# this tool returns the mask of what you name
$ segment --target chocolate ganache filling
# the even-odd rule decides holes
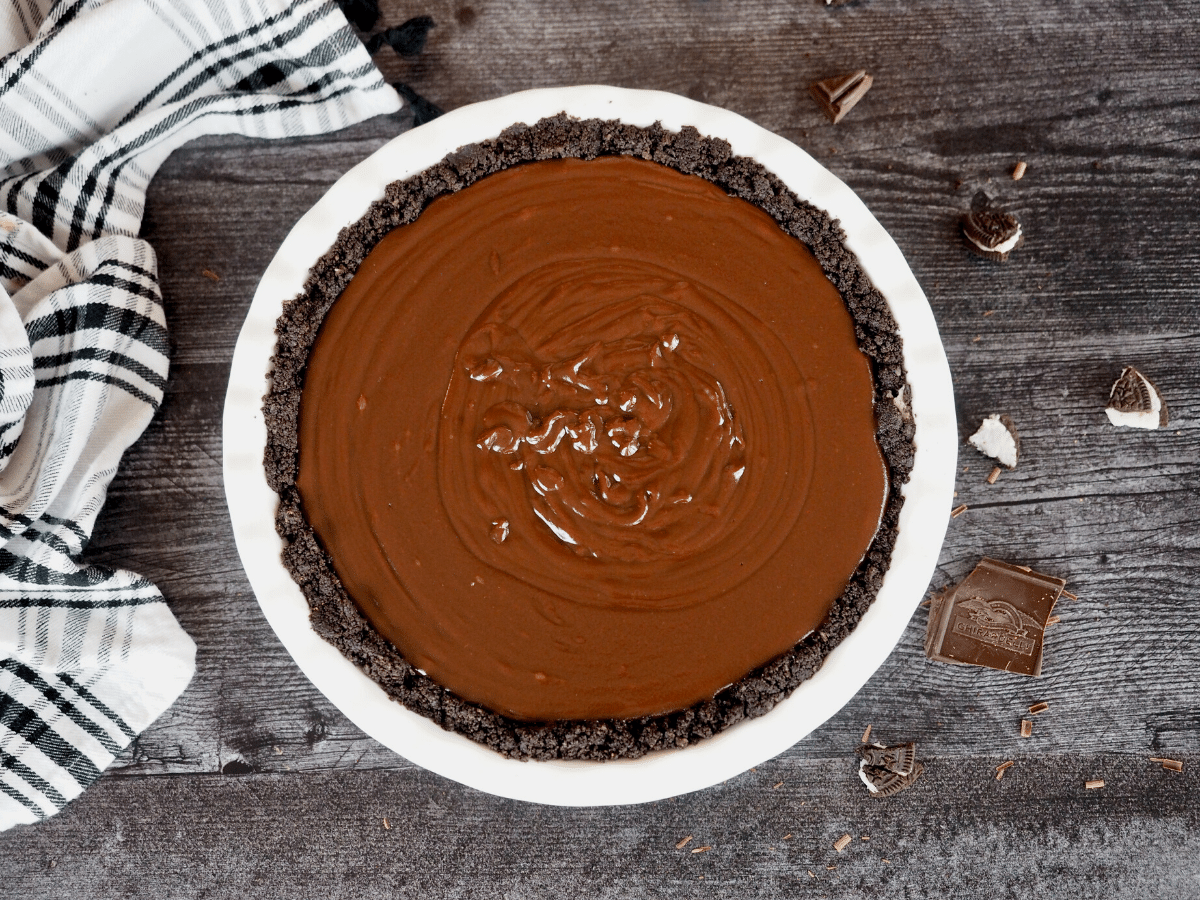
[[[845,588],[877,530],[887,493],[887,474],[875,436],[872,374],[844,302],[811,253],[762,211],[702,180],[647,161],[615,157],[534,162],[509,169],[431,203],[418,219],[382,238],[328,315],[310,357],[300,412],[299,490],[305,513],[350,595],[370,621],[414,665],[461,697],[518,720],[624,718],[658,714],[696,704],[787,650],[815,629]]]

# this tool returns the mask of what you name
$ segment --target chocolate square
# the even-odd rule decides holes
[[[1044,629],[1055,603],[1065,587],[1065,580],[1034,572],[1026,568],[984,557],[973,571],[958,586],[936,598],[931,603],[925,648],[928,658],[948,663],[980,666],[1028,675],[1040,675],[1041,669]]]

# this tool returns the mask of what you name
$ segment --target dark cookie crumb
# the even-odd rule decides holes
[[[885,302],[844,245],[842,228],[828,214],[797,198],[782,182],[754,160],[733,156],[727,141],[704,137],[693,127],[670,133],[657,124],[644,129],[614,121],[578,120],[561,113],[532,125],[515,124],[490,141],[464,146],[430,168],[402,182],[393,182],[360,220],[342,230],[333,246],[312,267],[302,294],[286,304],[277,324],[278,343],[264,408],[268,434],[264,462],[268,483],[280,496],[275,526],[285,543],[283,562],[309,601],[313,628],[403,705],[443,726],[513,758],[601,760],[639,757],[655,750],[686,747],[742,720],[765,714],[819,669],[826,655],[850,633],[875,598],[890,560],[903,499],[898,488],[907,481],[913,464],[913,422],[907,406],[908,388],[896,324]],[[854,320],[859,346],[873,363],[876,391],[877,437],[889,470],[890,489],[879,532],[822,626],[786,653],[703,702],[676,712],[633,719],[532,723],[513,720],[461,699],[410,665],[396,649],[373,629],[343,588],[327,555],[303,515],[296,485],[300,399],[307,361],[321,322],[366,255],[393,228],[412,221],[436,197],[462,189],[488,175],[528,161],[568,157],[591,159],[603,155],[627,155],[654,161],[703,178],[769,212],[784,230],[808,245],[845,301]]]

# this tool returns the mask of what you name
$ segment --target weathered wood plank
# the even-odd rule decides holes
[[[910,896],[1015,898],[1026,897],[1132,898],[1194,896],[1200,839],[1196,756],[1180,776],[1138,757],[1111,755],[1020,756],[1001,782],[994,779],[994,766],[1011,755],[996,754],[970,761],[929,755],[925,776],[908,792],[884,802],[868,798],[852,761],[777,760],[714,789],[649,806],[572,810],[504,801],[451,785],[421,770],[273,776],[104,779],[56,820],[6,836],[6,895],[26,898],[85,896],[192,898],[222,896],[355,898],[376,895],[433,898],[586,896],[604,898],[653,897]],[[831,846],[844,833],[854,840],[841,854]],[[1104,777],[1105,788],[1089,792],[1083,782]]]
[[[957,497],[971,509],[951,524],[932,587],[957,581],[986,553],[1066,576],[1079,601],[1063,601],[1047,639],[1045,676],[1038,680],[926,662],[921,649],[926,614],[919,610],[890,659],[838,716],[784,755],[723,786],[653,807],[562,811],[492,799],[417,769],[364,736],[307,683],[261,617],[233,547],[221,485],[221,409],[233,346],[258,279],[291,226],[343,172],[410,124],[405,111],[332,135],[279,143],[208,137],[174,154],[152,184],[144,231],[156,248],[175,353],[164,409],[123,461],[88,554],[152,577],[200,648],[195,683],[105,776],[60,818],[0,838],[4,896],[425,896],[773,897],[795,895],[1182,897],[1200,894],[1197,775],[1200,758],[1200,462],[1200,216],[1200,125],[1199,2],[941,3],[871,0],[832,10],[814,2],[521,2],[384,0],[387,25],[428,12],[438,23],[417,61],[378,55],[384,70],[447,109],[529,87],[597,82],[669,90],[735,110],[802,145],[858,193],[895,238],[931,300],[954,375],[961,439],[989,412],[1010,412],[1022,430],[1022,464],[987,486],[990,461],[961,445]],[[883,739],[915,739],[929,768],[923,783],[889,803],[866,799],[849,756],[868,722]],[[1028,241],[1004,267],[977,260],[963,248],[957,222],[981,189],[1020,215]],[[1155,378],[1173,410],[1171,428],[1150,434],[1110,428],[1101,411],[1113,378],[1129,362]],[[810,81],[864,66],[876,84],[845,121],[830,127],[806,93]],[[1026,740],[1016,730],[1030,702],[1051,702]],[[1153,754],[1185,759],[1180,776],[1145,762]],[[998,783],[992,767],[1010,757],[1018,764]],[[830,846],[844,832],[856,842],[840,857]],[[1022,182],[1008,176],[1018,158],[1030,164]],[[1102,792],[1082,790],[1089,777],[1106,778]]]

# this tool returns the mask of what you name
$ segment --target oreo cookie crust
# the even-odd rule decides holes
[[[403,182],[393,182],[360,220],[344,229],[331,249],[313,266],[302,294],[286,304],[277,324],[278,341],[264,412],[269,432],[264,462],[269,484],[280,496],[275,526],[285,543],[283,562],[309,601],[313,628],[401,703],[446,728],[513,758],[598,760],[639,757],[653,750],[682,747],[712,735],[745,718],[763,715],[817,670],[828,653],[850,633],[876,596],[891,556],[902,501],[899,487],[907,481],[913,462],[913,426],[905,403],[895,402],[907,388],[897,327],[885,301],[844,246],[841,228],[825,212],[799,200],[783,183],[753,160],[733,156],[727,142],[702,136],[692,127],[673,134],[658,126],[639,128],[612,121],[571,119],[562,113],[531,126],[515,124],[493,140],[461,148],[441,162]],[[812,251],[853,317],[858,345],[871,362],[875,386],[876,436],[887,464],[890,487],[879,530],[840,598],[835,601],[823,624],[790,650],[699,704],[669,713],[632,719],[582,720],[535,723],[513,720],[460,698],[413,667],[370,624],[344,590],[329,558],[303,515],[297,487],[299,410],[307,361],[322,321],[365,257],[390,230],[414,220],[436,197],[465,188],[483,177],[521,163],[567,157],[590,159],[606,155],[627,155],[653,161],[708,180],[730,194],[759,206]]]

